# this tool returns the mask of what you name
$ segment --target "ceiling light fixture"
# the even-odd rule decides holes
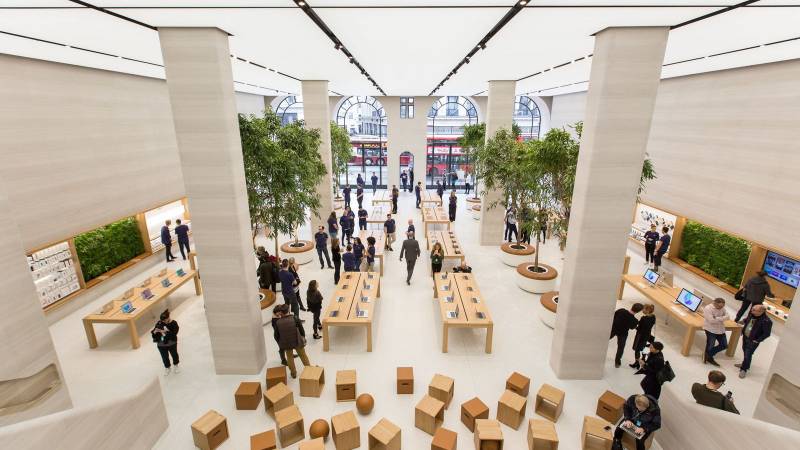
[[[526,6],[528,2],[528,0],[520,0],[519,3],[519,5],[524,6]]]
[[[304,1],[300,0],[301,1],[297,1],[298,6],[302,7],[306,6],[306,3]]]

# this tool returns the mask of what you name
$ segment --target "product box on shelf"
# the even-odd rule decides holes
[[[46,307],[79,290],[80,284],[68,242],[63,242],[34,252],[27,257],[30,270],[42,307]]]

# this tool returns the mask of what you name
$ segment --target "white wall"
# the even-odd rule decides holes
[[[549,128],[563,128],[570,132],[574,131],[567,125],[571,125],[578,121],[584,120],[586,104],[586,92],[576,93],[556,96],[552,97],[552,107]]]
[[[237,112],[241,114],[261,116],[265,108],[265,96],[241,92],[235,92],[236,100]]]

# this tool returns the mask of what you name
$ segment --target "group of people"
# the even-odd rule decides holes
[[[645,256],[646,264],[652,264],[655,271],[657,271],[662,264],[662,259],[669,248],[671,240],[671,236],[669,234],[669,227],[663,225],[661,236],[656,230],[656,224],[651,224],[649,231],[645,232],[644,237]]]
[[[182,223],[182,219],[176,219],[176,225],[174,230],[181,255],[184,261],[185,260],[190,252],[189,229],[188,225]],[[170,262],[176,259],[176,258],[171,251],[173,241],[170,230],[172,220],[166,220],[160,231],[160,241],[165,247],[166,261]]]
[[[609,340],[616,337],[617,345],[615,357],[615,367],[620,368],[629,330],[636,330],[632,348],[635,353],[635,360],[629,366],[637,370],[636,374],[645,375],[640,384],[645,394],[657,399],[660,397],[662,383],[666,380],[663,371],[670,370],[662,352],[664,348],[663,344],[655,339],[653,332],[656,321],[654,313],[654,305],[650,304],[644,305],[640,303],[634,303],[629,309],[620,308],[615,311]],[[642,312],[642,317],[638,320],[636,315]],[[644,348],[648,348],[648,354],[643,354]]]

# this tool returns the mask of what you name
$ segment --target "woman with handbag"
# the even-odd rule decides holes
[[[662,352],[664,345],[660,342],[656,341],[649,345],[649,352],[646,358],[643,357],[640,361],[640,369],[636,373],[645,375],[640,384],[645,394],[653,397],[657,400],[660,396],[662,383],[659,378],[659,374],[665,365],[665,360]]]
[[[641,353],[646,346],[654,341],[653,330],[656,322],[656,318],[654,314],[654,304],[645,304],[643,308],[643,315],[638,322],[632,348],[635,352],[635,362],[629,365],[631,368],[640,369],[639,361],[641,358]]]
[[[306,307],[303,304],[300,295],[300,288],[301,280],[298,273],[299,266],[296,262],[293,257],[289,259],[289,263],[288,268],[289,272],[293,275],[295,280],[293,284],[294,293],[301,311],[307,311]]]
[[[170,318],[170,312],[167,308],[160,316],[160,319],[151,331],[151,336],[159,351],[165,368],[165,376],[169,375],[172,370],[174,374],[180,373],[179,362],[179,357],[177,349],[177,335],[179,331],[179,327],[178,323]],[[170,355],[172,359],[172,365],[170,362]]]
[[[297,372],[293,356],[293,352],[297,353],[305,367],[311,366],[305,350],[306,341],[305,334],[302,324],[298,318],[290,312],[288,305],[283,304],[275,307],[274,310],[279,317],[276,322],[276,332],[280,351],[284,353],[290,372],[292,378],[297,378]]]
[[[746,317],[746,313],[751,305],[763,304],[765,296],[774,297],[769,284],[766,279],[766,272],[762,270],[757,272],[755,276],[751,277],[740,290],[736,294],[735,298],[743,303],[737,313],[735,319],[736,323],[740,321],[742,317]]]

